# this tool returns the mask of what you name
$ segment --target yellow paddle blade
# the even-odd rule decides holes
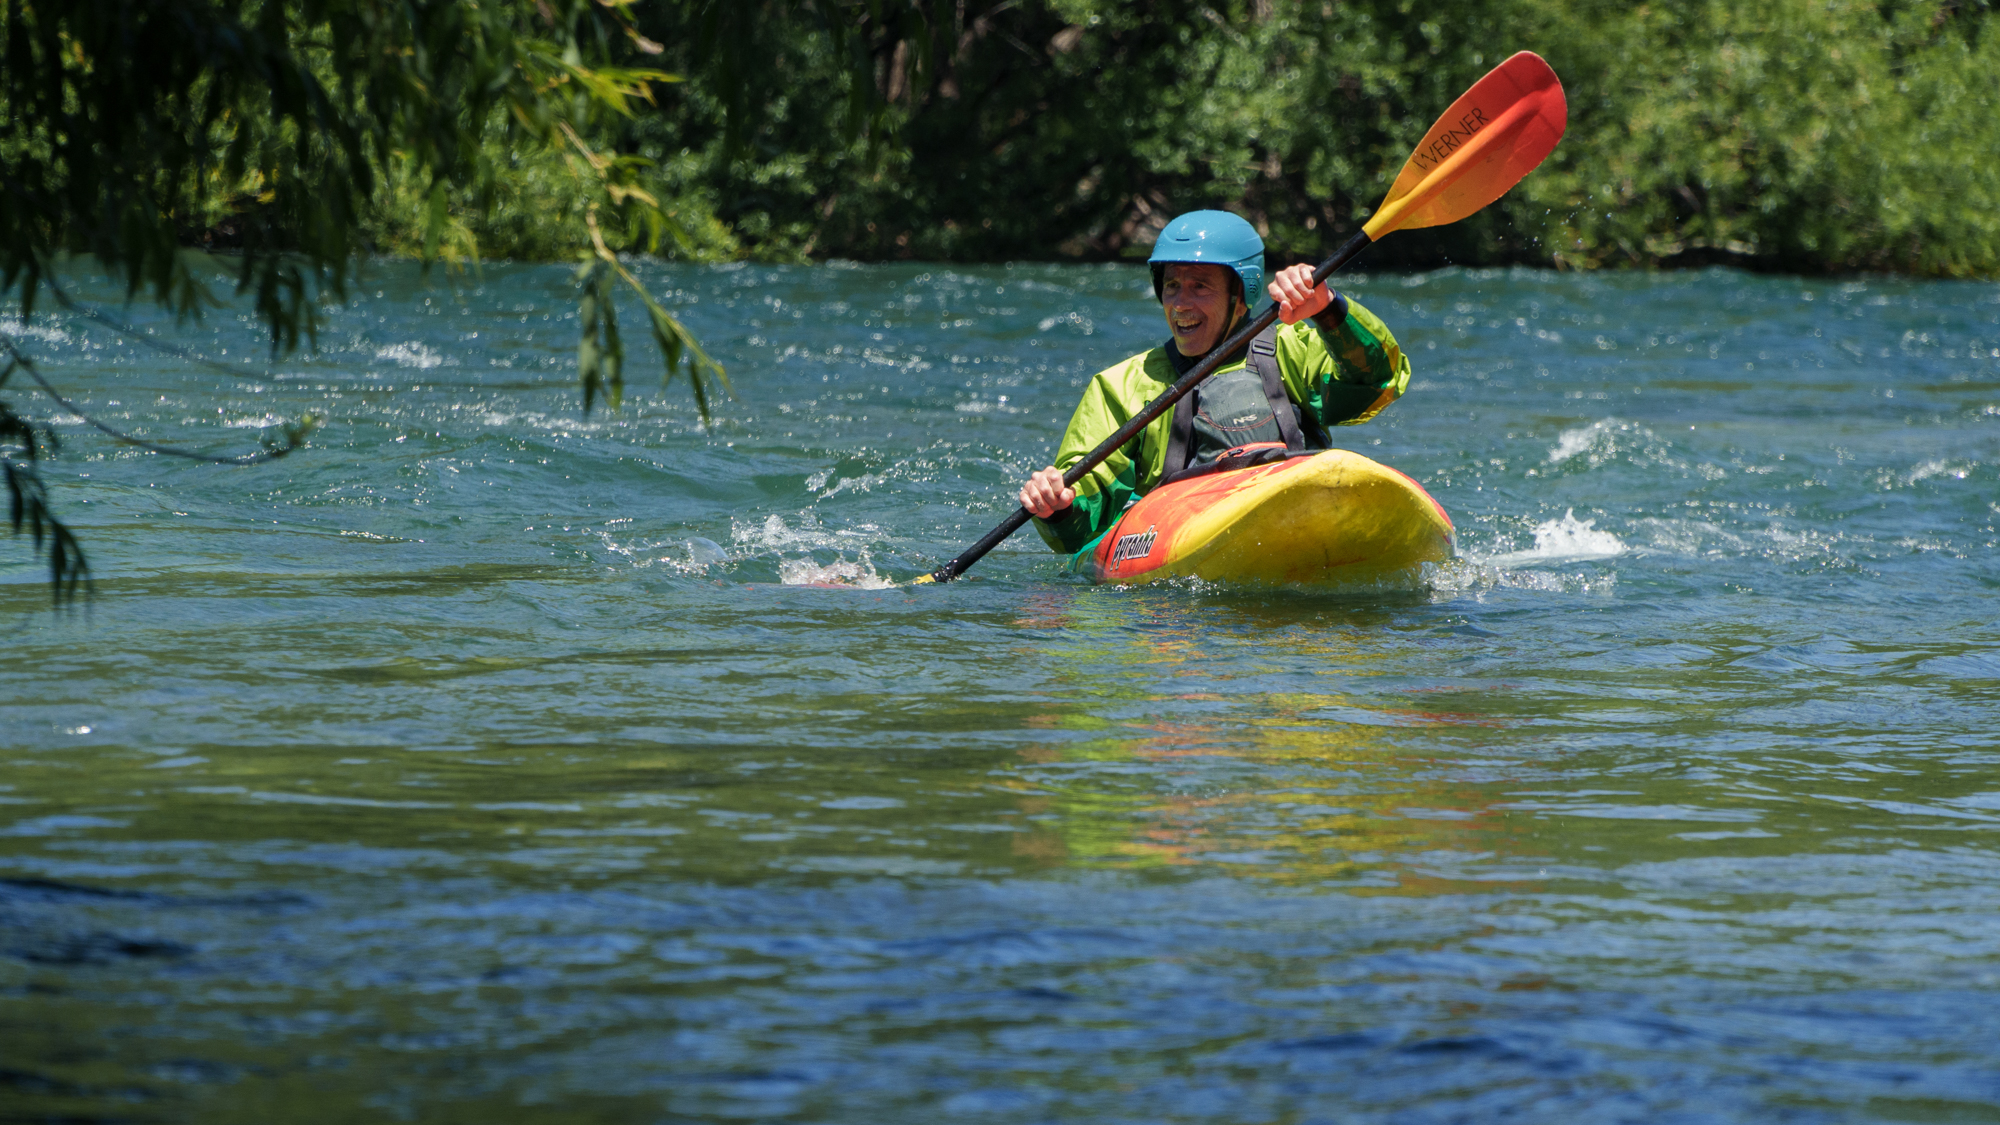
[[[1567,125],[1566,98],[1557,76],[1541,57],[1525,50],[1512,56],[1482,78],[1444,112],[1414,151],[1376,213],[1362,228],[1373,241],[1395,230],[1435,226],[1457,221],[1492,203],[1543,161],[1558,143]]]

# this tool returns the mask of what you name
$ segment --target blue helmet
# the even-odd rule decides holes
[[[1241,280],[1246,305],[1254,305],[1261,293],[1264,259],[1264,244],[1254,228],[1244,219],[1232,213],[1214,210],[1187,212],[1176,218],[1161,231],[1150,257],[1156,299],[1160,297],[1165,265],[1178,262],[1217,264],[1230,268]]]

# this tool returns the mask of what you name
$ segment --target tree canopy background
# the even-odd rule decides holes
[[[2000,273],[2000,40],[1992,0],[1706,0],[1636,4],[1583,0],[1247,0],[1232,2],[1065,0],[884,4],[768,0],[650,7],[637,17],[691,81],[629,124],[622,143],[655,157],[720,254],[968,259],[1106,257],[1141,253],[1168,216],[1198,206],[1222,206],[1250,216],[1283,255],[1309,259],[1332,249],[1365,217],[1435,114],[1489,67],[1520,48],[1548,58],[1570,92],[1571,131],[1550,161],[1479,219],[1378,248],[1375,264],[1524,263],[1582,267],[1728,262],[1803,272],[1888,270],[1943,277]],[[885,108],[876,131],[854,136],[852,100],[826,96],[861,65]]]

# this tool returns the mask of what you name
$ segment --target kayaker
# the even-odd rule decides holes
[[[1170,475],[1251,442],[1284,442],[1289,449],[1328,449],[1328,427],[1365,423],[1402,394],[1410,378],[1409,364],[1385,324],[1362,306],[1323,285],[1311,286],[1312,266],[1299,264],[1277,273],[1268,289],[1284,323],[1267,330],[1215,372],[1191,394],[1077,482],[1073,489],[1062,484],[1062,474],[1230,335],[1250,313],[1248,295],[1256,294],[1264,273],[1264,243],[1247,221],[1226,211],[1196,211],[1178,217],[1161,232],[1149,260],[1155,289],[1172,335],[1171,341],[1098,373],[1088,386],[1064,434],[1053,466],[1038,471],[1023,485],[1019,497],[1045,541],[1057,552],[1076,552],[1110,527],[1134,496],[1148,493]]]

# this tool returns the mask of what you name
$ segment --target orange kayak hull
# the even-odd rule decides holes
[[[1187,479],[1158,487],[1127,509],[1110,531],[1072,558],[1071,568],[1100,584],[1132,584],[1186,576],[1226,583],[1326,585],[1374,581],[1455,555],[1455,529],[1445,510],[1408,476],[1348,450],[1329,450],[1317,455]]]

